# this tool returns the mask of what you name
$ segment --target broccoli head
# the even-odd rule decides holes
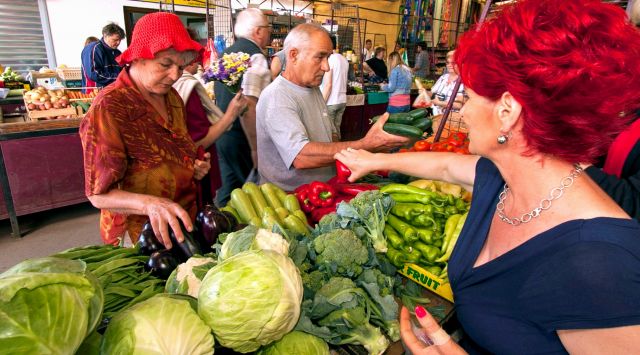
[[[308,273],[305,272],[301,274],[302,279],[304,287],[310,291],[315,293],[325,284],[327,277],[325,273],[319,270],[315,270]]]
[[[313,240],[313,244],[316,254],[317,252],[316,265],[321,269],[327,270],[334,274],[338,274],[351,277],[359,275],[363,270],[363,265],[367,263],[369,256],[368,249],[358,237],[350,230],[337,229],[327,233],[322,234]]]

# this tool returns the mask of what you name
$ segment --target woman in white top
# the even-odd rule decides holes
[[[432,88],[428,96],[432,98],[431,107],[434,115],[443,114],[451,96],[452,96],[455,83],[458,78],[458,74],[457,70],[454,66],[453,56],[455,51],[449,51],[446,56],[446,64],[447,72],[440,77]],[[452,109],[457,112],[463,105],[464,93],[464,89],[463,84],[460,84]]]

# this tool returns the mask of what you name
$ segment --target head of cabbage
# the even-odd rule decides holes
[[[328,344],[322,339],[313,335],[299,331],[293,331],[284,336],[283,338],[267,346],[260,349],[257,353],[257,355],[287,355],[291,354],[302,355],[329,355],[330,353]]]
[[[188,295],[180,295],[158,294],[145,301],[137,304],[113,317],[104,335],[101,346],[101,354],[198,354],[213,354],[214,339],[210,329],[198,316],[196,312],[196,300]]]
[[[198,298],[198,314],[213,331],[217,341],[223,346],[242,353],[252,352],[263,346],[279,339],[292,330],[298,321],[303,292],[301,276],[294,263],[286,256],[270,250],[250,250],[235,255],[220,263],[210,270],[202,281]]]
[[[0,348],[2,353],[18,353],[41,354],[45,353],[72,354],[78,349],[85,337],[93,331],[101,319],[104,299],[103,292],[98,280],[88,271],[83,261],[50,257],[37,259],[25,260],[0,275]]]
[[[218,261],[220,262],[232,256],[244,251],[251,250],[273,250],[287,256],[289,251],[289,242],[281,235],[264,229],[260,229],[254,226],[250,225],[243,229],[226,235],[218,253]]]

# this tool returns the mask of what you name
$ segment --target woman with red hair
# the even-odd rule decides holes
[[[457,316],[465,332],[464,350],[448,336],[422,307],[417,307],[415,313],[428,339],[421,341],[412,333],[408,310],[401,311],[401,335],[413,354],[480,352],[507,354],[547,353],[638,353],[640,347],[640,224],[626,214],[579,166],[605,154],[610,144],[634,116],[640,100],[640,33],[631,25],[622,9],[596,0],[522,0],[505,7],[499,15],[464,35],[455,56],[469,98],[460,112],[470,131],[470,150],[478,156],[462,156],[449,153],[405,153],[401,157],[349,149],[335,155],[352,170],[352,182],[372,170],[388,169],[415,176],[456,182],[473,191],[473,199],[467,219],[449,261],[448,267]]]
[[[168,13],[151,13],[139,19],[133,31],[131,44],[116,60],[124,67],[116,81],[100,92],[80,125],[79,131],[83,147],[86,195],[94,206],[101,209],[100,226],[101,237],[105,243],[117,244],[127,234],[135,243],[145,221],[149,220],[155,233],[167,248],[171,247],[168,226],[174,231],[179,242],[183,240],[179,220],[190,231],[196,211],[196,180],[200,180],[210,170],[209,153],[198,158],[195,145],[189,135],[184,115],[185,109],[182,99],[172,86],[181,76],[184,68],[197,58],[202,46],[190,38],[179,17]]]

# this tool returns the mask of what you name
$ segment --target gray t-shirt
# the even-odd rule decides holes
[[[335,170],[334,166],[310,169],[295,169],[292,164],[297,155],[308,142],[332,142],[333,125],[327,114],[327,108],[319,88],[308,88],[299,86],[279,76],[263,91],[258,102],[256,118],[259,171],[261,178],[261,183],[271,182],[286,190],[290,191],[303,184],[316,180],[325,181],[335,175]]]

